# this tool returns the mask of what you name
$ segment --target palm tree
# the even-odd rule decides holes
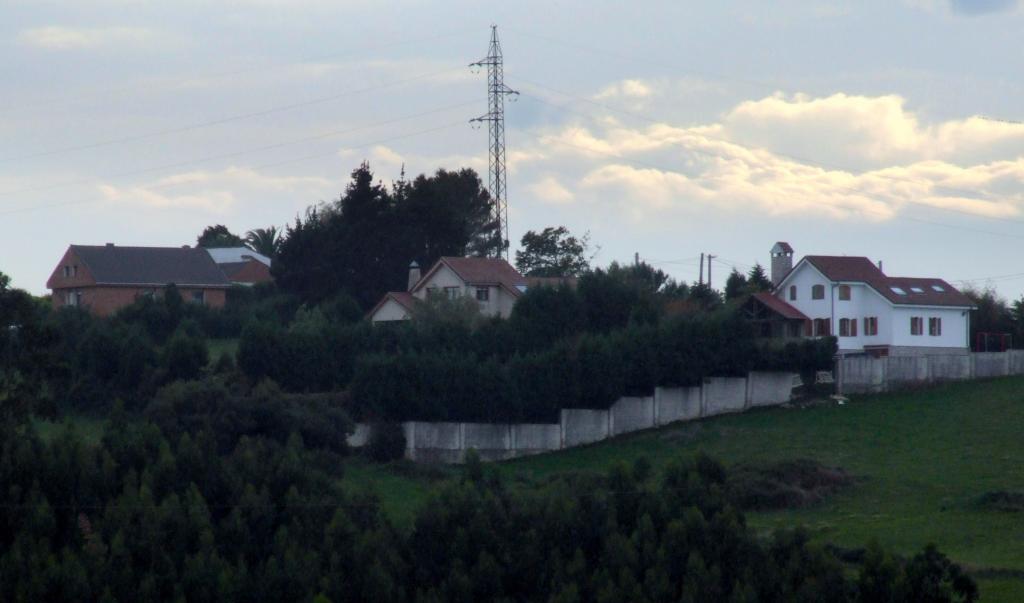
[[[254,251],[272,259],[276,257],[281,245],[281,231],[275,226],[271,226],[266,228],[259,228],[248,231],[245,237],[245,245]]]

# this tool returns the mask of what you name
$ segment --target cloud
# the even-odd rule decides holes
[[[652,94],[652,90],[650,86],[642,81],[637,79],[626,79],[608,86],[595,95],[596,99],[630,98],[634,99],[648,97]]]
[[[528,190],[540,200],[548,203],[557,204],[565,204],[573,201],[574,197],[573,193],[564,186],[553,176],[546,176],[528,187]]]
[[[923,124],[921,116],[907,108],[905,99],[897,95],[866,96],[839,94],[815,98],[802,94],[787,96],[780,94],[741,103],[725,114],[715,129],[720,135],[743,144],[764,147],[781,154],[818,159],[825,163],[864,169],[923,159],[942,159],[957,162],[979,162],[1024,153],[1024,124],[989,120],[981,117],[971,117],[934,124]]]
[[[187,208],[200,210],[215,214],[224,214],[235,208],[240,197],[247,202],[265,193],[286,194],[299,198],[312,194],[316,195],[328,190],[332,182],[326,178],[295,176],[274,176],[263,174],[249,168],[230,167],[220,171],[196,171],[166,176],[146,185],[123,187],[103,183],[98,188],[100,194],[107,203],[159,209],[176,209]],[[187,189],[180,193],[167,193],[164,189]]]
[[[1021,0],[907,0],[910,5],[932,11],[947,11],[953,14],[968,16],[976,16],[1006,12],[1019,9],[1022,5]]]
[[[91,49],[116,46],[143,46],[152,44],[163,37],[149,28],[125,27],[87,28],[60,26],[45,26],[22,31],[17,38],[22,45],[47,50],[57,51]]]
[[[688,127],[659,123],[637,129],[603,117],[590,124],[573,124],[539,134],[537,147],[550,155],[544,166],[556,166],[562,174],[578,174],[579,186],[589,191],[586,200],[620,208],[636,220],[663,219],[672,212],[692,213],[714,208],[735,212],[756,212],[771,215],[824,216],[832,219],[889,220],[910,208],[923,205],[994,218],[1020,216],[1024,206],[1024,126],[975,118],[928,123],[905,107],[905,100],[896,96],[863,97],[839,94],[821,98],[776,96],[740,103],[714,123]],[[563,196],[563,203],[579,202]]]

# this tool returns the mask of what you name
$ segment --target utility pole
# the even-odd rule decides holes
[[[640,262],[639,252],[635,252],[634,259],[634,266],[639,266]]]
[[[707,255],[708,261],[708,288],[712,290],[712,260],[717,256],[709,254]]]
[[[700,255],[700,268],[699,285],[703,285],[704,266],[704,262],[705,254],[702,252]]]
[[[496,29],[497,25],[492,25],[489,50],[486,57],[470,65],[471,68],[487,67],[488,77],[488,112],[469,121],[476,126],[484,121],[488,123],[490,137],[489,156],[489,190],[493,199],[493,218],[496,223],[501,242],[496,255],[508,259],[509,239],[508,216],[505,176],[505,140],[504,117],[504,98],[509,95],[513,101],[519,93],[503,84],[503,57]]]

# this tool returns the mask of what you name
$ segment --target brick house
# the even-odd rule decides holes
[[[222,307],[226,300],[226,292],[231,286],[231,282],[205,249],[188,247],[123,247],[108,243],[102,246],[70,245],[45,285],[53,292],[51,298],[54,309],[66,306],[82,306],[99,316],[108,316],[142,296],[160,296],[169,284],[174,284],[186,302],[199,303],[214,307]]]
[[[231,283],[248,286],[273,281],[270,271],[271,259],[246,247],[233,247],[229,248],[207,248],[206,250],[220,268]]]

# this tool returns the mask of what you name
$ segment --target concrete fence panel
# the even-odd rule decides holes
[[[1020,375],[1024,374],[1024,350],[1011,350],[1007,352],[1008,356],[1009,370],[1009,375]]]
[[[884,359],[887,363],[886,371],[888,380],[889,388],[905,386],[922,381],[918,375],[918,363],[922,358],[915,356],[891,356]]]
[[[795,374],[771,372],[751,372],[748,376],[749,406],[769,406],[781,404],[791,400]]]
[[[611,418],[611,435],[617,435],[654,427],[655,423],[655,410],[654,397],[622,397],[610,408]]]
[[[887,358],[873,358],[865,356],[843,357],[837,360],[838,384],[838,391],[842,393],[877,393],[885,391],[887,387],[886,376]]]
[[[677,421],[684,421],[696,419],[701,416],[701,387],[686,387],[664,388],[658,387],[655,391],[655,398],[657,425],[663,425]]]
[[[711,377],[704,380],[703,391],[703,411],[702,416],[708,416],[743,411],[746,405],[747,391],[747,382],[746,378]]]
[[[1010,355],[1006,353],[996,352],[990,352],[986,353],[977,353],[973,354],[974,362],[974,378],[983,378],[1005,376],[1009,374],[1009,361]]]
[[[970,379],[972,371],[972,360],[970,354],[951,354],[947,355],[937,355],[928,357],[928,382],[938,382]]]
[[[561,414],[562,447],[570,447],[599,441],[609,437],[609,423],[610,415],[608,410],[573,409],[562,409]]]
[[[514,453],[512,444],[511,427],[507,424],[462,423],[463,435],[463,450],[475,449],[484,461],[503,460],[514,457]]]
[[[512,447],[516,456],[523,456],[561,449],[561,426],[557,424],[516,424],[511,426]]]
[[[461,424],[448,422],[418,422],[411,422],[412,432],[412,458],[416,461],[450,463],[462,462],[464,449],[463,445]]]

